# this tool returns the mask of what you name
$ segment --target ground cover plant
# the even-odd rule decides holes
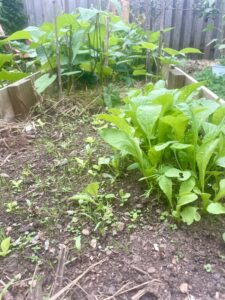
[[[202,70],[195,73],[194,76],[198,81],[204,81],[206,86],[216,94],[223,99],[225,99],[225,89],[224,84],[225,80],[224,76],[220,76],[218,77],[213,74],[211,68],[206,68]]]
[[[165,195],[174,217],[183,221],[190,225],[195,221],[199,221],[202,213],[225,214],[224,197],[225,193],[224,166],[224,132],[225,126],[224,107],[213,101],[206,99],[196,99],[196,92],[201,83],[191,85],[179,90],[167,90],[161,80],[155,86],[151,83],[145,86],[143,91],[135,90],[128,95],[123,106],[119,109],[111,109],[109,114],[100,115],[99,118],[110,123],[115,127],[103,129],[100,134],[104,140],[120,152],[122,156],[128,156],[132,158],[128,170],[140,169],[142,176],[142,180],[146,181],[149,194],[158,187]]]

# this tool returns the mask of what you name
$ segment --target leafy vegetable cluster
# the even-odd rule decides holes
[[[122,156],[129,156],[133,164],[128,165],[128,170],[139,169],[148,185],[149,193],[156,189],[160,190],[166,198],[174,217],[189,224],[199,220],[204,213],[225,214],[224,198],[225,194],[225,181],[224,177],[225,159],[225,106],[207,99],[198,99],[198,89],[202,83],[197,83],[178,90],[167,90],[163,81],[159,81],[155,85],[147,84],[143,90],[132,90],[124,100],[125,104],[119,108],[110,109],[108,114],[102,114],[97,117],[110,123],[111,127],[102,129],[101,136],[107,143],[120,152]]]

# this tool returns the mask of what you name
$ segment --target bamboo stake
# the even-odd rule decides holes
[[[60,53],[58,37],[57,19],[56,2],[57,1],[53,0],[52,2],[54,10],[54,20],[55,34],[56,52],[56,61],[57,67],[58,79],[59,95],[59,99],[63,98],[62,97],[62,82],[61,75],[60,58]]]
[[[162,5],[162,11],[160,19],[160,36],[158,52],[157,69],[157,76],[159,76],[161,72],[161,65],[160,58],[162,54],[163,45],[164,39],[164,25],[165,15],[165,11],[166,5],[165,7],[166,2],[167,1],[163,0]]]

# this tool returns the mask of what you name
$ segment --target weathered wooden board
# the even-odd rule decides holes
[[[35,73],[35,74],[20,80],[4,88],[0,89],[0,119],[3,119],[5,121],[11,121],[15,118],[21,119],[27,116],[30,111],[31,107],[39,100],[39,97],[35,91],[33,84],[35,79],[39,73]]]
[[[168,71],[167,75],[167,84],[168,88],[172,89],[181,88],[181,87],[195,83],[199,82],[198,81],[188,74],[179,68],[175,67],[171,67]],[[206,87],[204,86],[202,86],[199,90],[199,97],[204,97],[204,98],[213,100],[217,101],[221,104],[223,104],[225,103],[224,99],[222,99],[217,95]]]

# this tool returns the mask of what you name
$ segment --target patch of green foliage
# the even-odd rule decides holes
[[[195,73],[195,78],[199,81],[204,81],[206,82],[205,85],[216,94],[220,97],[224,99],[225,99],[225,76],[220,76],[218,77],[213,74],[211,68],[206,68],[203,70]]]
[[[18,30],[25,28],[27,25],[27,17],[24,11],[24,8],[22,0],[0,0],[0,23],[3,27],[3,28],[6,33],[6,34],[10,34]]]
[[[123,157],[128,156],[132,163],[126,167],[129,171],[139,170],[148,187],[148,194],[154,190],[159,191],[164,195],[174,217],[190,225],[195,221],[199,221],[203,213],[219,214],[225,214],[224,198],[225,194],[225,181],[224,177],[225,159],[225,105],[221,106],[217,102],[206,99],[196,99],[197,91],[201,83],[190,85],[178,90],[167,90],[163,81],[159,81],[154,85],[150,83],[141,90],[132,90],[124,100],[124,105],[120,108],[109,109],[109,114],[99,114],[98,118],[108,122],[111,126],[101,130],[101,136],[109,145],[118,150]]]
[[[199,50],[192,48],[186,48],[179,51],[169,48],[160,49],[159,45],[160,31],[154,32],[144,31],[140,26],[123,22],[121,18],[108,12],[95,9],[91,9],[79,8],[75,14],[65,14],[58,16],[57,20],[58,38],[60,57],[60,64],[63,86],[69,93],[76,81],[87,79],[93,83],[99,82],[102,84],[106,81],[120,79],[130,84],[133,78],[143,78],[147,76],[155,76],[155,69],[159,70],[159,64],[178,63],[178,57],[185,57],[186,54],[201,53]],[[21,68],[26,71],[33,72],[34,68],[43,72],[44,74],[36,83],[37,92],[42,92],[57,79],[56,41],[54,23],[45,23],[39,27],[29,27],[24,30],[15,32],[1,43],[4,44],[9,43],[22,54],[25,54],[26,59],[21,59]],[[30,39],[29,45],[23,42]],[[171,28],[164,31],[172,30]]]

